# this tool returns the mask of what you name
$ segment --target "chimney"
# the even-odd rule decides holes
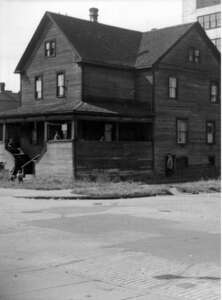
[[[4,82],[0,82],[0,93],[3,93],[5,90],[5,83]]]
[[[89,9],[89,11],[90,21],[94,22],[98,22],[98,9],[93,7]]]

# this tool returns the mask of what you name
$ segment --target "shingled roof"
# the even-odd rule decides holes
[[[137,67],[138,68],[145,66],[150,67],[192,27],[195,23],[186,24],[142,33],[142,32],[120,28],[99,23],[93,22],[49,12],[46,12],[38,27],[15,70],[16,72],[20,72],[23,68],[26,60],[29,56],[36,42],[40,36],[45,24],[49,22],[56,24],[66,37],[79,55],[81,61],[99,64],[108,64],[125,67],[133,68]]]
[[[28,106],[21,106],[14,109],[9,110],[0,112],[0,119],[8,119],[16,117],[19,118],[34,116],[54,115],[63,114],[80,114],[82,113],[91,115],[94,114],[99,115],[127,117],[137,118],[139,117],[146,118],[152,116],[152,113],[150,113],[149,105],[148,103],[144,104],[131,104],[114,102],[110,103],[93,102],[93,103],[84,102],[72,103],[73,102],[66,103],[62,103],[44,104],[40,105]]]

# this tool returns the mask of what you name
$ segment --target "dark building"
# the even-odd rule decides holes
[[[9,90],[6,90],[5,88],[5,84],[4,82],[0,82],[0,112],[1,112],[15,108],[17,108],[19,105],[19,93],[15,93]]]
[[[97,22],[97,10],[93,9],[90,13],[91,22],[84,20],[47,12],[42,19],[16,68],[21,77],[21,106],[16,109],[1,113],[0,117],[2,132],[2,141],[0,153],[0,159],[9,169],[14,163],[24,169],[26,173],[49,176],[53,174],[76,177],[93,176],[99,173],[129,177],[144,176],[148,178],[171,176],[185,178],[205,176],[215,174],[220,168],[220,55],[198,22],[145,32],[141,32],[104,25]],[[22,150],[20,154],[13,154],[8,151],[7,143],[12,140]]]

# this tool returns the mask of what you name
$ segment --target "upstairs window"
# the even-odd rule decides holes
[[[182,144],[183,145],[187,143],[188,137],[188,127],[187,120],[178,119],[177,122],[177,142],[178,144]]]
[[[206,124],[206,140],[207,144],[214,144],[215,142],[215,122],[213,121],[207,121]]]
[[[169,98],[172,99],[176,99],[177,97],[177,78],[173,77],[169,77]]]
[[[52,41],[46,41],[45,44],[45,56],[48,57],[52,57],[56,55],[56,44],[55,40],[50,40]]]
[[[210,14],[198,17],[198,20],[201,25],[205,30],[221,27],[221,17],[220,12],[218,12],[216,13]]]
[[[35,99],[42,99],[43,97],[43,87],[42,89],[43,84],[42,80],[42,76],[36,76],[35,79]]]
[[[193,48],[189,48],[188,55],[188,61],[194,63],[199,63],[200,61],[200,50],[198,49]]]
[[[217,83],[211,83],[210,88],[210,102],[213,103],[218,103],[219,101],[219,87]]]
[[[56,91],[57,97],[64,97],[65,95],[65,74],[62,72],[58,73],[57,74],[57,86]]]

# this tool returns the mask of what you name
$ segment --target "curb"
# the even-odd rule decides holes
[[[40,199],[43,200],[112,200],[125,199],[140,198],[151,197],[160,196],[164,196],[175,195],[172,193],[168,190],[165,191],[161,193],[147,194],[149,193],[134,195],[122,195],[114,196],[116,195],[93,196],[88,195],[78,196],[15,196],[15,198],[31,199],[40,200]]]

